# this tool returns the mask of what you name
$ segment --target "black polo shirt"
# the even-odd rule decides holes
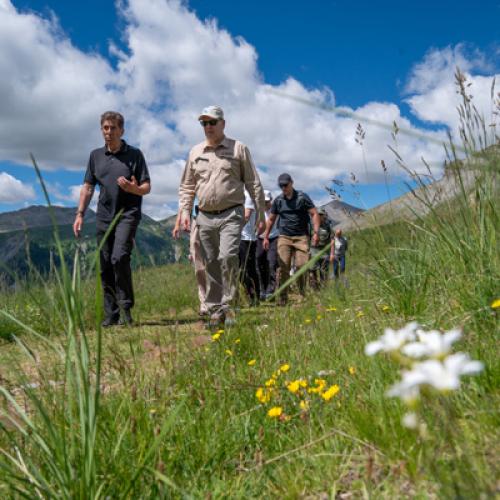
[[[271,213],[279,216],[279,229],[280,235],[289,236],[300,236],[309,235],[309,225],[310,221],[309,210],[315,206],[310,197],[305,193],[294,190],[291,199],[287,199],[282,193],[275,198],[271,207]]]
[[[96,184],[100,186],[100,192],[97,211],[97,220],[110,223],[117,213],[123,208],[123,216],[140,220],[141,214],[142,196],[137,195],[123,191],[117,184],[117,179],[123,175],[130,181],[133,174],[139,185],[150,180],[148,169],[142,152],[138,148],[132,147],[122,140],[122,146],[118,152],[113,153],[108,150],[106,146],[93,150],[90,155],[85,176],[84,182],[95,186]]]

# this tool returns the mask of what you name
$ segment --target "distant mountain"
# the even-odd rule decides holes
[[[365,211],[358,212],[340,222],[337,226],[344,230],[352,230],[388,224],[403,219],[414,219],[418,216],[424,216],[430,209],[454,198],[464,189],[468,190],[473,185],[476,173],[472,170],[461,169],[461,182],[452,170],[447,170],[441,179],[428,184],[424,187],[420,187],[392,200]]]
[[[49,271],[52,262],[57,263],[58,259],[55,247],[51,217],[47,206],[32,206],[25,209],[0,214],[0,280],[11,282],[13,274],[19,277],[27,276],[31,267],[43,274]],[[187,255],[187,240],[175,241],[171,236],[171,229],[163,222],[158,222],[143,214],[143,218],[135,238],[136,247],[133,253],[132,266],[145,265],[159,265],[174,262]],[[85,264],[87,258],[87,265],[96,248],[96,215],[91,209],[85,214],[84,227],[80,238],[76,240],[73,234],[72,226],[74,221],[76,208],[52,207],[65,256],[69,262],[73,258],[75,250],[79,247]]]
[[[49,211],[46,206],[38,206],[34,205],[20,210],[10,212],[0,213],[0,233],[48,226],[52,226],[52,220]],[[75,217],[76,208],[72,208],[53,206],[53,213],[58,225],[73,224]],[[95,223],[95,213],[89,209],[85,217],[86,223]]]
[[[326,211],[329,218],[334,226],[337,226],[354,217],[363,212],[364,212],[364,209],[350,205],[346,203],[339,200],[333,200],[328,203],[321,206]]]

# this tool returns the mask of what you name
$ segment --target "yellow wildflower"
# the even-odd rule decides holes
[[[151,408],[149,411],[150,414],[153,415],[158,411],[154,408]]]
[[[274,378],[270,378],[272,379],[268,379],[265,383],[266,388],[267,387],[271,387],[276,385],[276,380]]]
[[[271,390],[262,388],[263,387],[259,387],[256,392],[256,397],[259,401],[259,402],[264,404],[270,401],[272,393]]]
[[[299,379],[299,385],[304,388],[306,388],[308,384],[307,385],[307,380],[303,379]]]
[[[220,329],[216,331],[216,333],[221,334],[225,333],[224,332],[224,329]]]
[[[309,324],[313,321],[309,318],[306,318],[304,322],[305,324]]]
[[[296,380],[291,382],[287,385],[287,389],[294,394],[298,392],[300,388],[300,384],[299,380]]]
[[[271,418],[276,418],[281,416],[282,414],[282,408],[280,407],[272,407],[274,408],[270,408],[268,412],[268,416]]]
[[[233,354],[231,350],[230,349],[226,349],[225,352],[228,356],[232,356]]]
[[[216,341],[220,338],[221,334],[218,332],[217,332],[212,335],[212,341]]]
[[[354,375],[356,372],[356,368],[352,366],[351,365],[348,369],[349,373],[352,375]]]
[[[382,311],[384,312],[388,312],[390,311],[390,307],[387,305],[383,305],[382,307]]]
[[[301,400],[299,404],[301,410],[306,411],[309,409],[309,403],[305,400]]]
[[[492,309],[496,309],[500,308],[500,298],[499,298],[495,300],[491,303],[491,307]]]
[[[309,394],[310,393],[321,394],[324,390],[326,386],[326,380],[322,379],[315,379],[314,384],[315,382],[315,387],[312,387],[308,389]]]
[[[325,310],[329,312],[333,312],[337,311],[336,307],[332,307],[334,306],[328,308]]]
[[[236,340],[235,338],[234,344],[238,344],[242,341],[238,338]]]
[[[247,364],[249,366],[254,366],[256,363],[256,359],[251,359],[253,360],[249,360]]]
[[[362,311],[358,311],[356,315],[359,319],[360,318],[364,316],[364,313]]]
[[[322,316],[321,315],[317,315],[316,318],[317,320],[321,320],[322,318]]]
[[[321,396],[325,401],[329,401],[331,399],[340,391],[340,387],[336,384],[332,386],[328,389],[328,390],[324,392]]]
[[[284,364],[282,365],[281,365],[279,369],[281,372],[285,372],[289,371],[290,367],[290,365],[288,364]]]

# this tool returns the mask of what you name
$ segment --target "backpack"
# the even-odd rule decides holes
[[[283,194],[280,194],[279,196],[275,198],[276,204],[278,209],[277,226],[278,230],[280,227],[280,221],[279,212],[284,208],[283,204],[285,203],[285,198]],[[296,190],[297,196],[297,208],[302,208],[304,203],[305,198],[303,192],[298,190]],[[310,222],[309,225],[310,227]]]

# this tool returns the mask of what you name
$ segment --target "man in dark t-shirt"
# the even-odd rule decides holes
[[[318,243],[320,219],[314,204],[309,196],[301,191],[296,191],[293,187],[293,180],[289,174],[283,172],[278,179],[278,185],[282,189],[282,193],[274,199],[267,222],[263,245],[266,250],[269,246],[269,234],[277,217],[279,216],[278,259],[280,268],[279,285],[285,282],[289,277],[292,257],[294,257],[297,271],[309,260],[309,231],[310,217],[312,217],[314,230],[312,238],[312,243],[315,247]],[[304,296],[305,290],[305,279],[302,275],[298,281],[300,293]],[[285,305],[287,298],[286,289],[280,296],[280,303]]]
[[[102,326],[106,327],[118,324],[132,324],[131,310],[134,304],[134,297],[130,261],[134,238],[141,216],[142,197],[150,192],[151,187],[148,169],[142,151],[127,144],[122,138],[124,131],[124,119],[120,113],[109,111],[101,115],[101,129],[105,143],[104,147],[96,149],[91,152],[80,196],[79,204],[73,228],[75,236],[79,237],[83,224],[84,215],[93,195],[95,186],[99,184],[100,190],[97,212],[97,239],[100,244],[112,221],[120,213],[120,217],[103,244],[100,254],[101,276],[104,295],[104,308],[105,316]],[[120,307],[124,315],[120,319]]]

